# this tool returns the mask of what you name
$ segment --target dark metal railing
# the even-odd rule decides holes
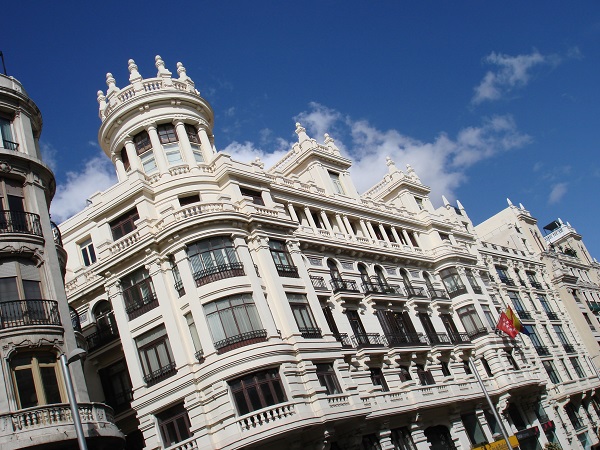
[[[144,376],[144,382],[149,386],[156,384],[161,381],[168,378],[176,373],[176,366],[174,362],[173,362],[149,374]]]
[[[62,240],[62,236],[60,230],[57,225],[57,224],[52,221],[50,221],[53,237],[54,243],[59,246],[63,246]]]
[[[427,338],[430,344],[431,345],[435,346],[436,345],[446,345],[451,344],[451,342],[449,336],[445,333],[427,333]]]
[[[21,326],[44,325],[62,325],[59,314],[57,301],[52,300],[34,299],[23,300],[5,301],[0,302],[0,329],[16,328]]]
[[[74,331],[76,331],[81,332],[82,330],[79,315],[76,310],[72,307],[69,307],[70,315],[71,320]]]
[[[539,356],[549,356],[550,354],[548,347],[540,345],[534,345],[534,347]]]
[[[387,345],[390,347],[407,347],[429,345],[424,335],[420,333],[406,333],[404,334],[386,334]]]
[[[360,292],[358,287],[356,281],[352,280],[347,280],[343,279],[333,278],[330,282],[334,293],[342,291],[347,292]]]
[[[197,351],[194,356],[195,356],[196,360],[201,363],[205,360],[203,350],[201,349]]]
[[[428,297],[426,296],[424,288],[420,287],[406,286],[405,289],[409,298],[414,297]]]
[[[335,339],[342,344],[342,348],[353,348],[352,343],[347,334],[348,333],[333,333]]]
[[[312,284],[315,289],[321,289],[326,290],[328,289],[326,285],[323,277],[320,277],[311,275],[310,278]]]
[[[294,265],[287,265],[277,264],[275,265],[279,276],[291,278],[299,278],[298,268]]]
[[[375,347],[381,347],[385,346],[385,343],[381,336],[377,333],[367,333],[363,334],[356,334],[353,336],[351,338],[353,344],[356,348]]]
[[[182,297],[184,294],[185,296],[185,291],[182,280],[178,280],[174,285],[175,289],[177,292],[179,297]]]
[[[448,294],[443,290],[431,288],[428,289],[429,294],[432,299],[449,299]]]
[[[158,300],[156,294],[153,292],[151,292],[146,295],[138,299],[134,299],[126,296],[125,305],[129,320],[133,320],[134,319],[159,306]]]
[[[303,338],[307,338],[316,339],[322,338],[322,333],[320,328],[318,327],[300,327],[299,330]]]
[[[30,234],[38,236],[43,236],[42,230],[41,228],[39,215],[32,213],[16,211],[0,210],[0,233],[19,233]]]
[[[565,352],[570,353],[575,353],[576,351],[575,347],[571,344],[567,343],[564,343],[562,344],[565,351]]]
[[[521,320],[532,320],[532,316],[530,312],[522,310],[516,310],[517,314]]]
[[[452,290],[446,289],[448,290],[448,294],[450,298],[454,298],[460,295],[467,293],[467,290],[465,286],[457,286]]]
[[[365,294],[371,294],[375,293],[387,295],[399,295],[397,294],[403,295],[402,291],[400,286],[396,285],[382,284],[375,282],[363,282],[362,284]]]
[[[481,287],[479,286],[472,286],[472,290],[473,288],[474,293],[478,294],[482,294],[482,292],[483,292]]]
[[[553,312],[546,312],[546,314],[549,320],[555,320],[553,321],[559,320],[559,317],[557,313]]]
[[[124,391],[119,394],[108,397],[105,400],[106,404],[108,404],[113,409],[115,413],[119,413],[124,411],[130,408],[130,404],[133,399],[132,388]]]
[[[100,328],[96,331],[88,336],[86,338],[88,345],[88,352],[91,352],[109,343],[114,341],[119,338],[118,329],[110,327],[103,327],[105,328]]]
[[[9,150],[18,151],[19,145],[18,143],[11,141],[3,139],[2,141],[3,145],[3,149],[4,148]]]
[[[198,287],[215,281],[232,277],[244,276],[245,274],[242,262],[234,262],[232,263],[224,264],[201,270],[193,274],[195,280]]]
[[[264,328],[260,330],[255,330],[247,332],[234,336],[215,342],[215,348],[219,354],[233,349],[242,347],[248,345],[265,341],[267,336],[267,332]]]
[[[450,333],[449,335],[450,339],[453,344],[466,344],[471,343],[471,340],[468,333],[465,333],[460,332],[456,333]]]
[[[474,339],[484,336],[488,334],[489,334],[489,330],[484,327],[479,328],[474,330],[468,331],[467,330],[467,334],[471,340]]]
[[[507,285],[510,286],[515,286],[515,285],[514,281],[510,278],[506,276],[499,275],[499,278],[502,283]]]
[[[535,289],[539,289],[539,290],[543,289],[543,288],[542,284],[536,281],[531,281],[530,279],[530,283]]]

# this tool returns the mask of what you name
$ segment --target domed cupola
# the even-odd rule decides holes
[[[102,122],[98,138],[103,151],[109,156],[115,165],[119,181],[122,181],[133,173],[140,173],[149,179],[158,178],[168,173],[175,174],[197,170],[199,166],[211,161],[215,154],[212,130],[214,123],[214,113],[209,103],[202,98],[181,62],[177,63],[178,78],[174,78],[159,55],[155,59],[157,73],[154,78],[143,78],[133,60],[129,60],[128,67],[130,84],[123,88],[117,87],[115,79],[111,73],[107,73],[106,80],[108,88],[106,92],[98,91],[99,115]]]

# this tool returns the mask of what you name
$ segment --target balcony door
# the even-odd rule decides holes
[[[346,313],[355,337],[359,344],[368,344],[368,338],[365,330],[359,315],[358,311],[354,310],[348,310]]]
[[[25,210],[24,195],[22,182],[18,182],[12,179],[0,178],[0,230],[5,230],[9,232],[28,232]]]

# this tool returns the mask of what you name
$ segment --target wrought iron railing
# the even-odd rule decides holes
[[[468,293],[467,292],[467,290],[465,286],[457,286],[452,289],[446,289],[448,290],[448,294],[450,298],[454,298],[460,295]]]
[[[471,343],[471,340],[468,333],[459,332],[457,333],[450,333],[449,335],[450,339],[453,344],[466,344]]]
[[[330,282],[334,293],[342,291],[345,292],[360,292],[358,287],[356,281],[352,280],[347,280],[343,279],[333,278]]]
[[[565,352],[570,353],[575,353],[576,351],[575,346],[569,343],[563,343],[562,345],[565,351]]]
[[[349,338],[347,333],[333,333],[335,339],[342,344],[342,348],[353,348],[352,343],[350,339]]]
[[[481,287],[479,286],[472,286],[472,290],[473,288],[474,293],[478,294],[482,294],[482,292],[483,292]]]
[[[420,333],[406,333],[404,334],[386,334],[385,337],[387,341],[387,345],[390,347],[408,347],[428,345],[428,343],[424,335]]]
[[[426,296],[424,288],[420,287],[406,286],[405,288],[407,295],[409,298],[414,297],[428,297]]]
[[[298,268],[294,265],[288,265],[276,264],[276,269],[278,273],[279,276],[291,278],[299,278]]]
[[[323,277],[315,276],[311,275],[310,278],[312,284],[315,289],[323,290],[327,290],[328,288],[326,285]]]
[[[205,360],[204,354],[202,349],[201,349],[197,351],[196,350],[194,357],[195,355],[196,360],[201,363]]]
[[[23,300],[5,301],[0,302],[0,329],[16,328],[22,326],[45,325],[62,325],[59,314],[57,301],[52,300],[34,299]]]
[[[534,347],[539,356],[549,356],[550,354],[548,347],[540,345],[534,345]]]
[[[267,336],[267,332],[264,328],[260,330],[255,330],[247,332],[234,336],[215,342],[215,348],[219,354],[226,352],[233,349],[238,348],[255,343],[264,342]]]
[[[506,276],[499,275],[499,278],[502,283],[507,285],[510,286],[515,286],[515,285],[514,281],[510,278]]]
[[[70,306],[69,308],[70,316],[72,324],[74,331],[76,331],[81,332],[82,330],[79,315],[76,310],[72,307]]]
[[[91,352],[100,348],[114,341],[119,338],[118,328],[107,327],[103,327],[86,337],[88,345],[88,352]]]
[[[3,148],[6,149],[14,151],[18,151],[19,144],[15,142],[3,139],[2,142],[3,144]]]
[[[43,236],[39,215],[32,213],[16,211],[0,210],[0,233],[19,233],[30,234],[38,236]]]
[[[536,281],[531,281],[530,279],[530,284],[536,289],[540,290],[544,288],[543,287],[542,284]]]
[[[559,320],[559,317],[557,313],[548,311],[546,314],[549,320],[555,320],[553,321]]]
[[[431,288],[428,289],[429,294],[432,299],[449,299],[448,294],[443,290]]]
[[[517,314],[521,320],[532,320],[532,316],[530,312],[522,310],[516,310]]]
[[[174,285],[175,289],[177,292],[179,297],[181,297],[186,294],[185,293],[184,285],[182,280],[177,280]]]
[[[381,336],[377,333],[366,333],[362,334],[356,334],[351,337],[353,345],[357,348],[374,347],[384,347],[385,343]]]
[[[63,246],[61,233],[59,228],[58,228],[57,224],[52,221],[50,222],[53,236],[54,243],[59,246],[61,247]]]
[[[144,376],[143,379],[147,386],[151,386],[158,383],[163,380],[168,378],[176,373],[176,365],[173,361],[172,363],[166,365],[151,373]]]
[[[427,333],[427,338],[430,344],[430,345],[434,346],[439,345],[447,345],[451,344],[451,342],[449,336],[445,333]]]
[[[322,338],[322,333],[320,328],[318,327],[300,327],[299,330],[303,338],[307,338],[316,339]]]
[[[125,297],[125,301],[126,311],[128,315],[129,321],[134,319],[159,306],[158,300],[156,294],[153,292],[148,292],[145,296],[136,299],[132,297]]]
[[[232,277],[244,276],[245,274],[242,262],[233,262],[204,269],[194,273],[193,276],[198,287],[215,281]]]
[[[489,330],[485,327],[481,327],[470,331],[467,331],[467,334],[470,338],[472,340],[486,335],[489,334]]]
[[[391,285],[386,283],[368,282],[363,282],[362,285],[365,294],[371,294],[375,293],[387,295],[399,295],[397,294],[403,295],[402,291],[400,286],[396,285]]]

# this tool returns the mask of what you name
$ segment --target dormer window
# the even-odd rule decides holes
[[[153,150],[149,135],[146,131],[142,131],[133,137],[133,140],[137,154],[140,158],[142,165],[146,174],[149,174],[156,171],[157,169]]]
[[[344,190],[341,182],[339,173],[337,173],[329,171],[329,175],[333,185],[334,191],[337,194],[345,195],[345,191]]]

